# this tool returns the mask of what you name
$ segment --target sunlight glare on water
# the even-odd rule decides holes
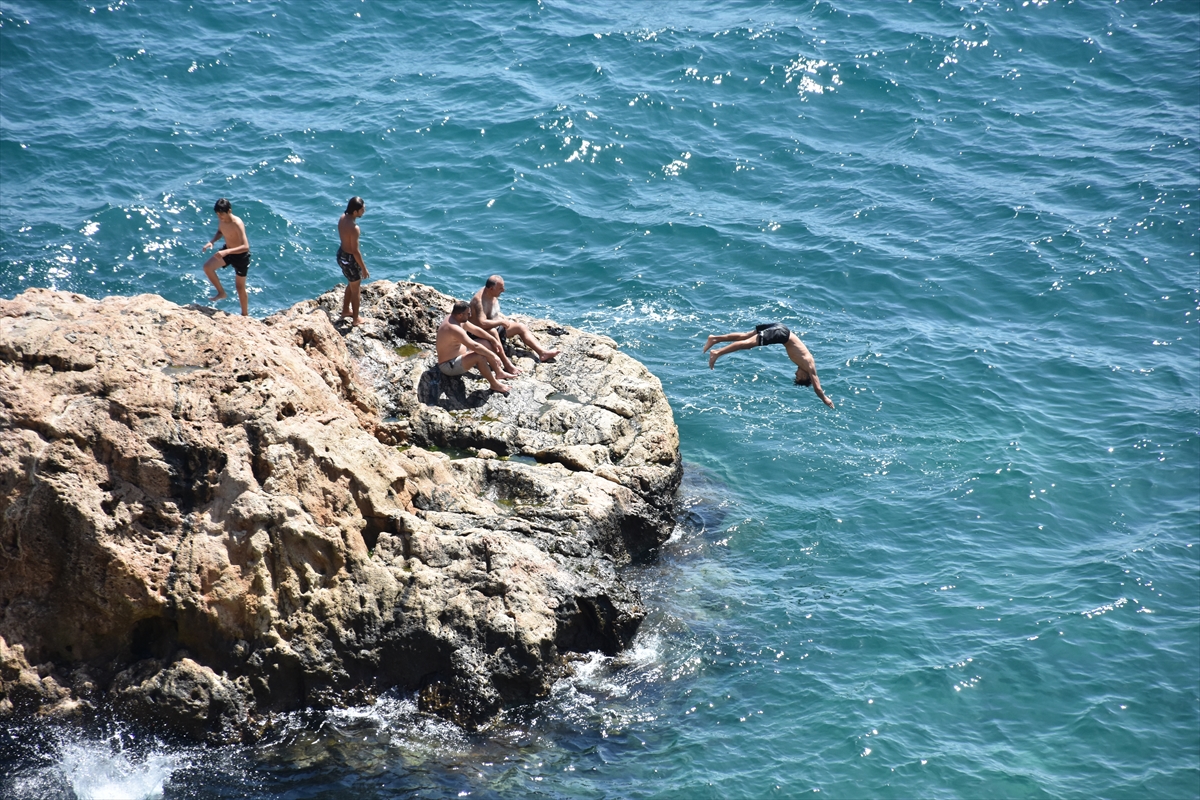
[[[1200,122],[1200,15],[1191,3],[996,2],[651,4],[308,3],[2,3],[0,20],[0,297],[43,286],[95,296],[154,292],[183,305],[207,297],[200,247],[214,232],[213,201],[228,196],[251,237],[250,312],[260,318],[335,287],[336,219],[351,194],[366,198],[362,248],[373,278],[414,279],[466,298],[493,272],[506,276],[505,308],[606,334],[660,377],[678,423],[685,473],[679,529],[655,562],[630,568],[649,615],[630,651],[614,658],[584,654],[551,696],[474,735],[419,714],[409,697],[339,713],[294,715],[261,744],[204,752],[223,768],[195,769],[188,750],[167,748],[125,763],[106,748],[59,751],[21,725],[7,729],[0,793],[32,798],[31,780],[82,796],[111,777],[134,796],[231,797],[304,796],[789,797],[819,790],[824,797],[1194,797],[1200,794]],[[730,353],[708,370],[705,337],[780,320],[805,340],[836,411],[796,385],[781,347]]]

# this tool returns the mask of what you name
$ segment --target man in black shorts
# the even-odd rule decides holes
[[[337,253],[336,259],[348,283],[344,296],[341,318],[352,317],[352,326],[358,326],[362,323],[359,316],[360,302],[360,281],[364,278],[369,278],[369,273],[365,265],[359,246],[360,230],[356,222],[365,212],[365,204],[361,197],[355,196],[349,200],[346,210],[340,218],[338,224],[340,243]]]
[[[243,316],[248,316],[248,299],[246,289],[246,279],[250,261],[249,246],[243,221],[231,212],[231,203],[225,198],[221,198],[214,204],[214,210],[219,220],[218,231],[202,249],[202,253],[212,247],[218,239],[224,238],[224,247],[216,250],[204,265],[205,274],[216,289],[216,294],[209,301],[216,301],[228,297],[215,270],[233,265],[235,272],[235,282]]]
[[[759,324],[753,331],[708,336],[703,351],[707,352],[715,343],[730,342],[726,347],[712,350],[709,356],[710,369],[714,368],[716,360],[721,356],[731,352],[775,344],[783,344],[791,361],[797,366],[794,382],[798,386],[812,386],[817,396],[828,406],[834,408],[834,403],[822,390],[817,374],[813,357],[802,341],[785,326],[779,323]]]

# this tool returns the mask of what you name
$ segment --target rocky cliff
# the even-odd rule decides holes
[[[562,354],[549,364],[517,349],[514,360],[523,371],[508,397],[490,394],[481,379],[442,377],[433,366],[433,334],[451,299],[426,286],[379,282],[363,288],[364,327],[334,327],[341,292],[297,305],[262,322],[172,303],[153,295],[102,300],[36,289],[0,303],[0,717],[85,716],[111,713],[196,739],[235,741],[257,737],[275,712],[361,701],[395,686],[416,693],[423,708],[468,725],[485,724],[500,708],[544,695],[575,653],[624,648],[644,615],[636,593],[620,580],[619,566],[652,552],[670,534],[681,470],[676,429],[659,381],[609,339],[539,319],[527,322]]]

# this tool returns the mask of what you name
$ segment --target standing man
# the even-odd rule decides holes
[[[470,321],[478,327],[494,332],[499,338],[502,345],[507,337],[520,337],[541,362],[551,361],[562,351],[556,350],[545,350],[524,324],[503,316],[500,311],[499,297],[505,290],[505,283],[500,275],[492,275],[485,281],[485,286],[474,295],[470,303]]]
[[[496,375],[508,378],[513,376],[504,373],[497,358],[486,345],[472,338],[462,326],[468,320],[469,304],[462,301],[455,301],[451,311],[438,327],[436,335],[436,349],[439,369],[442,374],[451,377],[461,376],[473,368],[477,368],[493,391],[507,395],[511,390],[497,380]]]
[[[344,296],[341,318],[352,317],[352,327],[361,325],[360,312],[360,283],[363,278],[370,278],[362,256],[359,245],[360,229],[356,222],[365,212],[365,204],[361,197],[355,196],[349,200],[345,211],[338,221],[338,229],[340,241],[336,259],[348,283]]]
[[[235,272],[235,283],[243,316],[248,316],[248,300],[246,288],[246,278],[250,261],[249,245],[243,221],[232,213],[230,202],[225,198],[221,198],[214,204],[214,210],[218,218],[218,231],[202,249],[202,253],[212,247],[218,239],[224,238],[224,248],[216,250],[203,266],[205,274],[216,289],[216,294],[210,298],[211,303],[228,297],[215,270],[233,265]]]
[[[740,333],[708,336],[703,351],[707,351],[717,342],[733,342],[723,348],[715,349],[709,355],[710,370],[714,368],[716,360],[727,353],[774,344],[783,344],[790,359],[797,367],[794,378],[795,385],[812,386],[817,396],[830,408],[834,408],[834,403],[822,390],[817,374],[814,360],[810,352],[800,339],[785,326],[779,323],[769,323],[756,326],[756,330]]]

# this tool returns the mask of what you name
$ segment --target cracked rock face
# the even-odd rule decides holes
[[[671,533],[680,469],[676,428],[658,381],[608,339],[534,319],[532,329],[564,351],[551,365],[515,353],[523,372],[508,398],[482,392],[483,382],[431,375],[433,335],[450,299],[423,285],[379,282],[363,287],[364,327],[344,335],[331,323],[341,292],[300,304],[263,322],[170,303],[153,295],[102,300],[37,289],[0,303],[0,717],[81,716],[110,712],[197,740],[234,741],[257,737],[275,711],[358,702],[393,686],[416,692],[424,708],[469,725],[485,724],[501,707],[544,695],[572,652],[616,652],[628,644],[644,614],[635,592],[620,581],[619,566],[652,550]]]

